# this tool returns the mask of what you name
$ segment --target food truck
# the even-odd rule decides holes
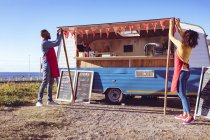
[[[177,96],[177,93],[170,92],[170,88],[173,75],[174,65],[174,54],[176,47],[173,45],[169,47],[169,23],[170,18],[161,18],[163,19],[142,20],[136,21],[120,22],[97,24],[70,26],[60,26],[64,31],[64,39],[69,66],[71,70],[80,70],[93,71],[94,73],[92,92],[104,94],[107,101],[111,103],[120,103],[123,98],[128,98],[136,96],[163,96],[165,91],[167,57],[168,54],[169,73],[168,76],[168,96]],[[202,27],[196,25],[185,23],[180,23],[183,30],[191,29],[199,33],[199,38],[197,47],[193,51],[189,62],[190,66],[191,75],[188,81],[187,90],[188,96],[193,96],[197,94],[202,66],[210,66],[209,53],[207,43],[206,34]],[[63,43],[58,50],[58,60],[60,71],[69,69],[67,67]],[[177,28],[174,29],[174,34],[176,38],[180,39],[180,38]]]

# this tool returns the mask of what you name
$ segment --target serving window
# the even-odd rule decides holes
[[[145,24],[146,26],[141,28],[139,31],[137,26],[132,29],[128,22],[127,26],[118,25],[118,30],[114,29],[116,25],[107,25],[99,26],[94,34],[83,34],[83,37],[79,32],[77,35],[77,44],[81,44],[86,43],[90,49],[89,54],[83,55],[79,55],[77,58],[77,66],[80,67],[142,67],[164,67],[166,66],[168,39],[168,23],[164,25],[166,25],[164,29],[157,23],[157,29],[153,28],[153,24]],[[82,49],[78,48],[79,53],[84,53]],[[173,66],[173,55],[171,61],[171,66]],[[171,52],[171,56],[173,53],[173,46]],[[111,28],[106,28],[105,26],[109,26]],[[94,28],[90,28],[89,31]],[[125,28],[126,30],[122,29]]]
[[[145,30],[144,30],[137,34],[140,36],[136,36],[137,32],[135,32],[132,37],[132,34],[128,32],[129,36],[124,33],[125,34],[119,33],[117,34],[113,32],[111,32],[110,31],[108,39],[106,33],[98,34],[96,34],[94,38],[92,37],[85,37],[81,38],[80,35],[77,35],[77,45],[79,52],[84,52],[84,48],[87,48],[85,47],[81,47],[84,43],[85,42],[90,49],[91,53],[91,55],[86,56],[89,57],[118,56],[166,56],[167,54],[168,34],[168,29],[162,30],[158,29],[155,33],[153,30],[149,30],[148,34]],[[80,55],[81,58],[85,55]],[[103,54],[110,54],[108,55],[101,55]],[[92,54],[96,54],[97,55],[92,55]]]

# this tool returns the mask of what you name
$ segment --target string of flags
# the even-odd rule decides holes
[[[153,31],[156,32],[157,27],[158,23],[159,23],[161,27],[162,31],[164,31],[166,27],[166,22],[169,22],[169,20],[161,20],[158,22],[158,21],[142,23],[134,24],[126,26],[127,25],[115,26],[103,28],[91,28],[89,31],[88,29],[84,30],[64,30],[64,34],[65,38],[68,38],[70,34],[72,38],[77,32],[82,39],[84,36],[85,33],[86,37],[88,37],[90,32],[94,38],[96,34],[97,29],[100,35],[100,39],[102,36],[102,32],[105,31],[107,39],[109,36],[110,31],[112,28],[114,32],[117,37],[118,32],[124,33],[126,31],[127,27],[131,33],[135,30],[134,29],[139,33],[140,33],[141,29],[145,29],[148,34],[149,30],[150,25],[151,26],[153,27]]]

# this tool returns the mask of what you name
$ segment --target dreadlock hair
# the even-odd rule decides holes
[[[43,38],[43,34],[46,32],[49,32],[45,29],[41,30],[41,35]]]

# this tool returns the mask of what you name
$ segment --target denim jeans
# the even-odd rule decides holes
[[[190,113],[190,106],[189,101],[186,94],[187,92],[187,81],[189,77],[188,72],[189,71],[186,71],[182,70],[179,77],[179,91],[178,95],[180,98],[182,103],[183,111],[184,112]]]
[[[48,62],[44,61],[43,64],[43,77],[41,85],[39,90],[38,97],[38,102],[41,102],[42,103],[43,94],[46,87],[47,85],[47,91],[48,101],[52,101],[52,88],[54,81],[54,79],[51,74],[50,68]]]

